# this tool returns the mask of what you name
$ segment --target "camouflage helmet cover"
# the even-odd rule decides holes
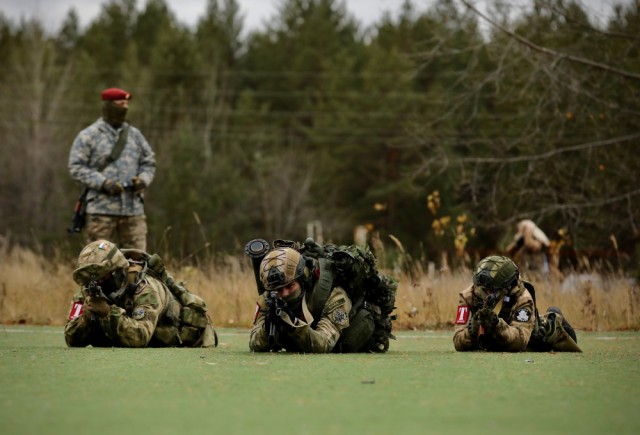
[[[473,282],[474,286],[490,290],[499,290],[504,289],[511,290],[517,284],[519,276],[519,271],[515,263],[507,257],[503,256],[491,256],[485,258],[479,262],[475,269],[473,276]]]
[[[73,280],[80,285],[85,285],[94,280],[99,280],[119,268],[124,268],[128,266],[128,262],[123,253],[119,250],[115,244],[106,240],[97,240],[86,245],[78,256],[78,267],[73,273]]]
[[[271,251],[265,256],[260,265],[260,278],[264,288],[268,291],[276,290],[289,284],[301,277],[304,273],[305,262],[299,252],[291,248],[279,248]]]

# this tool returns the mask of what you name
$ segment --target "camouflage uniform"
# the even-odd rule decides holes
[[[88,295],[86,287],[88,274],[101,269],[105,262],[91,264],[86,261],[74,273],[74,279],[84,287],[74,296],[69,317],[64,329],[66,344],[71,347],[82,347],[90,345],[97,347],[166,347],[170,346],[201,347],[216,346],[215,332],[207,316],[181,304],[163,282],[148,274],[141,275],[143,267],[135,262],[129,263],[120,252],[118,257],[125,266],[128,285],[124,297],[105,307],[104,316],[100,316],[86,309],[86,305],[94,303],[94,297]],[[104,254],[115,246],[107,241],[96,241],[84,248],[80,259]],[[204,304],[197,296],[189,294],[190,299],[206,311]],[[113,270],[120,266],[114,264]]]
[[[144,212],[144,193],[128,189],[118,195],[112,195],[102,190],[104,184],[107,179],[119,182],[124,186],[130,185],[134,177],[138,177],[147,188],[153,180],[155,172],[155,156],[150,146],[140,131],[130,125],[125,146],[118,159],[107,166],[102,172],[97,171],[107,159],[116,143],[120,129],[115,129],[102,118],[80,132],[74,141],[70,152],[68,164],[70,176],[90,189],[87,196],[87,225],[84,231],[88,242],[100,239],[112,240],[124,248],[132,248],[146,250],[146,241],[147,227]]]
[[[473,292],[473,285],[464,290],[460,295],[458,314],[453,341],[456,350],[461,351],[482,349],[496,351],[507,351],[516,352],[525,350],[535,326],[534,303],[531,295],[520,281],[511,294],[507,295],[508,301],[504,301],[499,314],[500,321],[494,330],[480,338],[471,336],[466,320],[463,316],[471,317],[482,308],[484,301]]]
[[[310,353],[326,353],[331,352],[338,341],[343,330],[349,326],[349,315],[352,305],[351,301],[344,290],[336,286],[332,291],[323,309],[321,317],[315,327],[310,326],[315,322],[311,313],[312,309],[305,295],[301,304],[301,312],[297,313],[297,317],[293,322],[285,312],[281,318],[289,327],[287,331],[278,335],[279,345],[287,351]],[[267,309],[264,293],[258,297],[257,308],[257,316],[250,334],[250,350],[257,352],[266,352],[271,350],[268,334],[265,328],[265,320]]]
[[[506,257],[498,256],[484,258],[478,265],[474,273],[474,283],[463,291],[460,296],[453,340],[455,349],[459,351],[482,350],[516,352],[523,351],[527,349],[535,351],[561,351],[582,352],[577,345],[575,333],[557,308],[550,309],[540,317],[536,309],[533,285],[519,278],[519,271],[515,263]],[[487,305],[490,298],[495,304]]]

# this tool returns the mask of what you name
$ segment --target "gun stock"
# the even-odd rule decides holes
[[[71,234],[78,233],[83,229],[86,224],[86,206],[87,200],[88,188],[85,188],[78,198],[75,204],[74,208],[74,212],[72,218],[72,223],[71,227],[67,228],[67,232]]]

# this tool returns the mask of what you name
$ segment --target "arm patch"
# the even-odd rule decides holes
[[[338,308],[331,314],[333,322],[338,325],[343,326],[347,323],[348,319],[348,314],[342,308]]]
[[[527,322],[529,321],[531,317],[531,313],[529,309],[527,308],[521,308],[516,312],[515,316],[515,320],[519,322]]]
[[[462,305],[457,307],[457,313],[456,317],[455,324],[459,325],[460,324],[466,324],[468,320],[469,316],[469,307],[465,305]]]
[[[333,311],[337,308],[344,305],[347,301],[342,297],[334,301],[330,304],[325,305],[323,312],[327,313],[331,313]]]

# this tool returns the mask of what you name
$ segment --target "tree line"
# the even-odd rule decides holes
[[[128,119],[144,133],[156,153],[158,171],[146,197],[150,250],[169,251],[181,258],[241,252],[244,243],[254,237],[305,239],[309,222],[320,222],[325,241],[351,244],[355,226],[364,226],[384,240],[391,234],[410,255],[437,262],[441,251],[457,255],[467,264],[479,255],[505,248],[519,219],[532,219],[553,239],[560,228],[570,235],[573,248],[635,262],[640,220],[638,147],[640,136],[640,1],[615,6],[605,25],[599,25],[576,0],[534,0],[516,15],[502,2],[496,2],[484,13],[467,0],[441,0],[420,13],[409,0],[396,15],[386,15],[366,29],[336,0],[283,0],[267,28],[243,34],[243,15],[236,0],[209,0],[195,27],[180,24],[164,0],[148,0],[140,10],[135,0],[108,0],[93,21],[81,29],[76,11],[70,10],[59,30],[48,34],[37,20],[15,23],[0,14],[0,140],[4,147],[0,161],[0,228],[14,243],[78,247],[65,232],[79,188],[67,174],[68,151],[76,134],[100,116],[99,92],[114,85],[134,93]]]

